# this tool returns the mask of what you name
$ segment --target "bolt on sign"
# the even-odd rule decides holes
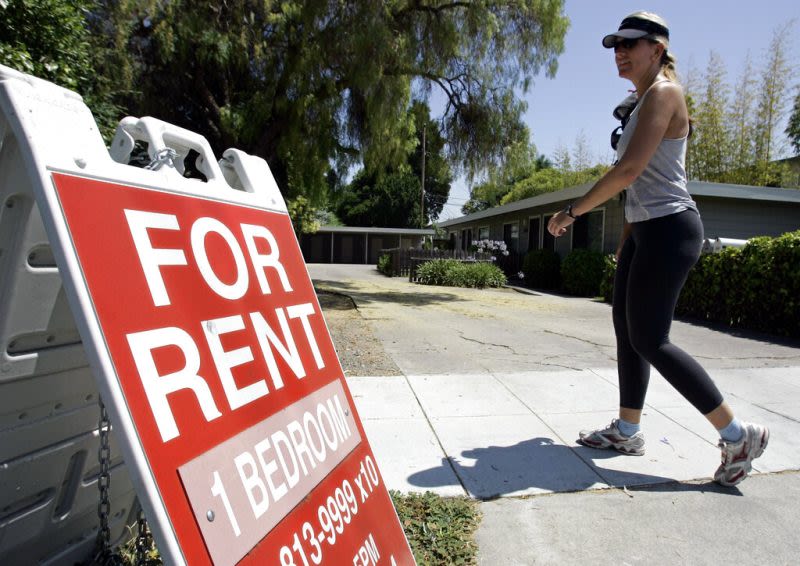
[[[10,123],[26,149],[28,174],[35,179],[36,197],[83,340],[133,478],[164,558],[170,563],[234,565],[415,564],[355,408],[281,196],[264,160],[230,149],[218,163],[203,137],[151,118],[126,118],[120,125],[109,156],[85,106],[60,88],[2,69],[15,80],[6,81],[4,110],[12,109]],[[151,163],[147,170],[127,165],[135,141],[147,143]],[[197,167],[208,180],[187,179],[181,174],[190,149],[198,152]]]

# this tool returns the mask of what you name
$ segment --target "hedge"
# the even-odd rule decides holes
[[[676,314],[745,329],[760,331],[796,338],[800,337],[800,230],[776,238],[762,237],[751,239],[742,249],[727,248],[719,253],[703,255],[689,274],[676,308]],[[611,301],[611,285],[606,284],[605,300]],[[608,269],[604,276],[606,283],[613,275],[613,269]]]
[[[561,284],[561,272],[560,268],[561,260],[557,253],[551,250],[545,249],[531,251],[527,253],[523,261],[522,269],[525,279],[526,285],[535,288],[554,290],[559,289]]]
[[[776,238],[762,237],[752,239],[741,249],[727,248],[720,253],[702,256],[690,275],[675,312],[709,321],[721,322],[731,326],[772,333],[785,336],[800,337],[800,230]]]
[[[602,253],[584,249],[576,249],[569,253],[562,261],[555,251],[543,249],[530,251],[524,258],[522,268],[526,285],[535,288],[551,290],[559,290],[569,294],[581,296],[594,297],[600,295],[606,260]]]
[[[394,275],[391,258],[391,254],[384,254],[379,257],[377,264],[377,270],[385,275],[391,277]]]
[[[488,287],[499,287],[507,283],[506,277],[500,268],[493,264],[486,262],[467,263],[453,259],[434,259],[421,265],[417,269],[417,279],[420,284],[481,288]]]
[[[604,271],[604,255],[600,252],[584,249],[574,249],[564,259],[561,266],[562,290],[568,294],[587,297],[595,297],[599,295]]]

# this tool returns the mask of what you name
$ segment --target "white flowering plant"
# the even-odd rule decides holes
[[[492,254],[492,261],[496,259],[495,254],[499,254],[507,257],[509,254],[506,243],[503,241],[498,241],[486,239],[481,240],[473,240],[471,248],[473,252],[481,253]]]

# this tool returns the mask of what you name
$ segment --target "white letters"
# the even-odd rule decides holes
[[[279,250],[277,242],[271,232],[266,227],[247,224],[242,224],[241,228],[250,257],[255,270],[256,276],[261,288],[263,294],[269,294],[271,291],[264,272],[264,267],[272,267],[278,274],[285,292],[291,292],[292,288],[290,284],[285,270],[283,266],[279,261]],[[270,249],[270,254],[259,254],[256,247],[255,238],[262,238],[268,242]]]
[[[322,369],[325,365],[308,321],[308,316],[314,314],[314,306],[310,303],[305,303],[287,307],[287,312],[290,318],[300,318],[304,330],[315,360],[318,369]]]
[[[278,466],[274,459],[265,460],[264,455],[270,447],[269,439],[265,438],[254,446],[263,472],[266,477],[268,485],[274,501],[276,502],[289,492],[284,482],[280,482],[276,487],[273,476],[278,470]]]
[[[179,230],[177,217],[172,215],[125,209],[125,214],[144,274],[152,296],[155,306],[169,305],[170,301],[166,289],[159,267],[163,265],[187,265],[187,260],[183,251],[178,249],[154,249],[147,231],[149,227],[167,230]]]
[[[255,517],[258,518],[268,510],[269,504],[269,499],[267,494],[266,487],[260,477],[255,460],[249,452],[245,451],[237,456],[234,461]],[[249,467],[249,473],[245,473],[244,467]],[[254,493],[257,489],[258,495]]]
[[[217,376],[231,409],[235,410],[270,394],[267,382],[263,377],[241,388],[237,385],[232,369],[255,361],[253,350],[247,346],[225,351],[222,342],[224,335],[246,330],[245,320],[250,320],[259,345],[259,349],[275,390],[281,389],[285,385],[273,351],[277,352],[299,380],[306,376],[302,359],[292,334],[289,319],[300,317],[309,343],[319,356],[319,350],[307,317],[314,312],[314,307],[309,303],[274,309],[283,337],[283,342],[259,311],[251,312],[247,318],[237,315],[202,321],[199,323]],[[166,396],[181,389],[192,389],[208,422],[222,415],[214,402],[207,378],[215,374],[200,375],[200,351],[189,333],[176,326],[128,334],[129,345],[162,437],[165,442],[180,435]],[[328,406],[328,410],[332,415],[317,416],[322,419],[320,435],[332,449],[336,433],[340,440],[350,434],[339,406]],[[179,347],[186,361],[184,369],[167,375],[159,375],[152,351],[169,346]]]
[[[282,431],[276,431],[271,437],[275,452],[277,453],[281,467],[290,489],[296,485],[299,481],[300,471],[297,464],[297,459],[286,434]],[[291,473],[288,468],[285,455],[287,452],[291,459]]]
[[[233,316],[213,320],[203,321],[201,324],[224,390],[229,402],[231,409],[236,409],[268,394],[267,384],[264,380],[260,380],[241,389],[238,388],[234,380],[231,370],[234,367],[253,361],[253,355],[249,346],[226,352],[222,347],[220,335],[245,329],[244,322],[242,316]]]
[[[299,462],[303,470],[304,475],[309,475],[309,468],[306,467],[304,455],[308,461],[312,470],[316,467],[316,463],[306,443],[306,436],[302,427],[298,421],[292,421],[287,425],[287,429]]]
[[[340,440],[343,440],[349,437],[351,433],[349,427],[349,425],[342,409],[338,396],[334,396],[332,399],[328,399],[327,406],[329,413],[332,414],[334,424]]]
[[[324,406],[320,404],[317,408],[317,417],[323,437],[330,450],[335,451],[339,445],[339,440],[335,433],[332,417],[330,415],[328,411],[326,411]],[[330,432],[330,436],[328,435],[323,418],[327,420],[328,425]]]
[[[276,389],[283,388],[283,383],[270,343],[275,348],[297,377],[302,379],[306,374],[300,356],[283,310],[278,308],[276,314],[286,343],[285,347],[260,312],[253,312],[249,314],[254,327],[261,350]]]
[[[200,217],[192,224],[190,232],[191,248],[199,271],[209,288],[221,297],[231,300],[241,299],[248,291],[250,278],[244,253],[240,244],[229,227],[219,220],[209,217]],[[154,248],[147,229],[156,229],[178,231],[180,227],[176,215],[125,209],[125,213],[133,241],[155,306],[165,306],[171,304],[160,268],[167,265],[188,266],[185,250]],[[278,274],[284,292],[293,292],[286,270],[280,260],[280,251],[276,238],[265,226],[242,224],[240,226],[247,252],[262,294],[271,294],[271,289],[265,273],[266,268],[271,268]],[[214,232],[223,239],[229,250],[235,265],[235,279],[230,283],[223,282],[209,259],[206,244],[207,235]],[[259,253],[256,243],[258,239],[266,241],[269,247],[269,253]]]
[[[257,296],[248,295],[253,273],[261,295],[271,294],[279,280],[278,292],[294,292],[287,271],[281,262],[278,240],[265,225],[242,223],[236,228],[216,218],[204,216],[192,221],[190,226],[180,226],[178,215],[125,209],[128,227],[155,307],[169,306],[179,299],[181,311],[189,301],[195,301],[198,321],[204,314],[215,317],[192,323],[200,325],[207,350],[196,326],[184,329],[173,326],[127,334],[127,340],[163,442],[181,436],[170,401],[170,395],[184,389],[192,391],[206,422],[221,417],[213,395],[224,393],[231,410],[236,410],[285,387],[287,375],[302,379],[308,375],[303,363],[309,364],[312,355],[317,370],[325,368],[325,362],[310,317],[319,314],[312,302],[278,306],[272,313],[262,309]],[[289,436],[272,440],[272,447],[285,471],[288,485],[309,463],[313,469],[315,460],[324,460],[327,449],[334,450],[350,432],[335,407],[329,405],[322,413],[310,414],[305,429],[292,429]],[[155,350],[177,347],[185,361],[181,370],[164,370]],[[233,302],[247,297],[239,314],[233,314],[217,297]],[[254,481],[250,461],[242,460],[239,471],[243,481]],[[164,277],[165,266],[184,266],[177,278],[177,269],[166,270],[171,277]],[[294,335],[301,330],[308,347]],[[241,367],[236,376],[241,376],[242,387],[234,376],[234,369]],[[186,320],[183,313],[176,319],[170,314],[168,320]],[[302,356],[297,343],[311,354]],[[256,374],[265,366],[269,376]],[[180,285],[174,289],[167,286],[170,281]],[[271,483],[270,475],[262,462],[261,466]],[[252,483],[251,493],[255,495],[258,486]],[[200,282],[201,277],[212,296]],[[284,461],[290,453],[293,461]],[[274,282],[272,290],[267,276]],[[254,347],[253,334],[259,346]],[[280,492],[282,484],[273,488]],[[259,509],[257,499],[253,508]]]
[[[221,297],[231,300],[241,299],[247,291],[249,283],[249,277],[243,253],[230,229],[221,222],[213,218],[203,217],[196,220],[191,229],[191,243],[193,252],[197,261],[197,265],[204,279],[211,289]],[[221,235],[230,249],[236,265],[236,281],[231,284],[226,284],[219,279],[209,261],[205,246],[206,237],[211,231]]]
[[[299,401],[286,415],[270,417],[269,424],[264,423],[228,441],[235,447],[235,451],[228,452],[234,466],[224,463],[225,457],[220,454],[206,455],[224,470],[230,470],[224,477],[238,477],[238,482],[223,487],[217,476],[213,476],[212,495],[226,501],[228,488],[233,495],[232,500],[241,501],[246,497],[256,519],[272,513],[280,513],[282,509],[288,511],[297,499],[296,489],[306,489],[316,484],[334,468],[359,441],[350,432],[340,443],[332,429],[333,442],[326,440],[323,430],[327,427],[333,429],[333,421],[339,417],[329,414],[330,409],[339,412],[341,417],[345,418],[340,401],[340,394],[332,391],[328,385],[327,392],[322,395],[317,394],[313,402]],[[355,494],[351,492],[352,504],[356,505]],[[364,471],[365,479],[369,485],[370,476]],[[285,499],[283,506],[275,504]],[[359,482],[360,475],[354,479]],[[347,419],[352,419],[348,412]]]
[[[222,416],[215,404],[207,383],[198,373],[200,366],[199,353],[190,335],[178,327],[165,328],[128,334],[127,339],[143,386],[154,415],[162,440],[166,442],[180,435],[167,399],[168,394],[184,389],[191,389],[197,398],[206,421],[210,421]],[[153,350],[168,346],[176,346],[181,350],[186,361],[184,368],[168,375],[160,376],[153,357]]]
[[[317,461],[321,462],[325,462],[326,452],[325,445],[319,425],[310,412],[306,411],[303,416],[303,426],[306,432],[308,443]],[[318,447],[315,441],[315,435],[318,442]]]

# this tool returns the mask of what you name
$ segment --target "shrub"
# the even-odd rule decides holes
[[[561,283],[560,262],[560,257],[554,251],[545,249],[531,251],[527,253],[523,261],[522,269],[525,279],[527,285],[534,288],[551,289],[558,289]]]
[[[418,266],[416,274],[419,283],[430,285],[446,285],[447,273],[454,269],[459,262],[453,259],[433,259]]]
[[[600,252],[584,249],[575,249],[570,252],[561,264],[562,288],[566,293],[579,296],[594,297],[599,295],[604,271],[604,255]]]
[[[773,241],[772,269],[770,273],[770,286],[774,295],[773,305],[774,309],[775,323],[778,327],[784,330],[784,334],[796,337],[800,335],[800,230],[780,236]]]
[[[434,259],[421,265],[417,269],[417,281],[422,284],[481,288],[488,287],[499,287],[507,283],[506,275],[496,266],[487,262],[467,263],[452,259]]]
[[[719,322],[732,326],[792,337],[800,337],[800,230],[774,238],[762,237],[751,239],[742,249],[726,248],[719,253],[703,255],[690,272],[677,304],[676,313],[710,321]],[[610,291],[606,296],[609,301]]]
[[[384,254],[379,257],[377,264],[378,271],[390,277],[394,275],[392,266],[391,255],[389,254]]]
[[[702,255],[690,272],[679,299],[675,312],[707,320],[723,322],[729,325],[736,325],[741,312],[736,304],[738,292],[737,288],[740,275],[739,265],[741,250],[734,248],[728,248],[719,253]]]

